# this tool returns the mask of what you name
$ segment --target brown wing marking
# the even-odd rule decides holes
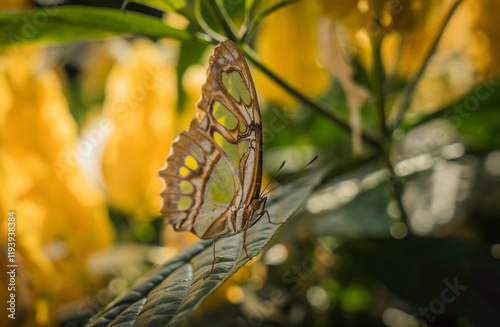
[[[173,145],[170,152],[165,169],[160,172],[160,176],[165,180],[165,188],[161,193],[163,201],[162,213],[172,224],[176,230],[191,230],[193,222],[199,208],[203,203],[203,196],[207,180],[211,173],[215,164],[220,159],[221,155],[209,137],[195,128],[186,132],[181,133]],[[186,166],[185,161],[188,156],[192,156],[196,161],[198,166],[195,170],[190,169]],[[190,205],[186,208],[179,208],[179,201],[186,196],[191,199]],[[187,192],[183,191],[181,182],[189,182],[192,186],[192,192]],[[188,173],[183,177],[180,172],[181,168]]]

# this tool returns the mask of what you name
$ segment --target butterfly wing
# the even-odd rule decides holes
[[[202,87],[202,95],[197,105],[197,116],[191,123],[190,128],[181,134],[174,142],[165,167],[159,174],[165,180],[166,187],[162,193],[163,203],[162,213],[172,224],[175,230],[191,231],[201,238],[212,238],[234,234],[242,231],[246,224],[248,217],[242,213],[259,194],[261,183],[262,153],[261,118],[255,88],[246,61],[236,45],[227,39],[216,47],[210,61],[206,82]]]

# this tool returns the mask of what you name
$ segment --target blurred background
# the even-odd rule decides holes
[[[319,154],[321,164],[333,167],[319,188],[279,232],[263,253],[237,272],[184,322],[183,326],[453,326],[498,326],[500,322],[500,112],[499,28],[495,22],[500,13],[500,2],[493,0],[340,0],[261,1],[223,0],[223,8],[235,26],[247,31],[240,43],[255,50],[249,63],[258,93],[263,122],[264,180],[271,176],[285,159],[287,163],[278,180],[283,180]],[[158,177],[174,138],[190,125],[215,39],[180,40],[118,33],[77,38],[65,43],[63,26],[49,38],[37,30],[52,26],[64,6],[80,5],[121,9],[122,1],[3,0],[0,4],[0,32],[11,44],[3,42],[0,56],[0,229],[2,252],[7,253],[7,212],[16,210],[17,318],[13,322],[4,311],[0,318],[3,326],[80,326],[155,265],[169,259],[199,239],[189,233],[175,233],[159,214],[162,184]],[[165,1],[175,9],[143,5],[148,1],[126,4],[126,11],[147,15],[194,36],[200,28],[224,35],[226,31],[207,1],[187,1],[189,8],[199,6],[203,23],[174,5],[185,1]],[[26,41],[10,32],[9,15],[20,12]],[[0,273],[2,304],[9,279]],[[32,9],[42,14],[25,18],[21,11]],[[6,255],[1,256],[2,267],[7,266]]]

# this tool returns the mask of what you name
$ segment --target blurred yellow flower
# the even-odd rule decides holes
[[[23,326],[45,326],[54,325],[57,305],[86,295],[91,285],[95,284],[87,274],[86,260],[92,254],[110,244],[113,238],[113,233],[101,195],[87,184],[76,162],[70,159],[77,139],[77,129],[61,90],[62,85],[55,71],[44,66],[44,53],[36,48],[18,48],[0,54],[0,172],[2,184],[0,229],[3,243],[6,233],[7,209],[16,211],[16,259],[18,264],[20,300],[27,306],[25,316],[15,322]]]
[[[288,83],[302,92],[311,96],[318,96],[326,90],[329,82],[329,73],[325,68],[318,65],[318,47],[317,32],[318,12],[315,4],[310,1],[300,1],[277,11],[265,18],[262,24],[260,33],[257,38],[256,49],[265,64],[274,72]],[[273,81],[258,71],[255,75],[255,84],[266,100],[283,104],[290,110],[298,101]]]
[[[106,84],[106,97],[103,107],[103,115],[114,123],[114,130],[107,143],[103,159],[103,171],[108,190],[110,204],[137,219],[148,220],[159,215],[161,202],[160,193],[163,187],[162,183],[158,176],[158,172],[165,163],[172,141],[175,136],[176,120],[176,80],[173,57],[176,53],[174,44],[159,45],[145,39],[132,41],[131,47],[122,53],[121,58],[115,64],[111,71]]]
[[[448,23],[441,38],[435,53],[431,57],[424,74],[419,82],[411,104],[411,112],[431,112],[437,110],[461,97],[474,85],[474,72],[473,63],[467,53],[472,40],[471,27],[472,13],[467,9],[468,5],[465,1],[456,10]],[[433,43],[437,38],[445,18],[449,11],[453,1],[443,1],[447,5],[443,5],[433,12],[427,12],[427,15],[435,17],[426,26],[402,33],[391,33],[386,36],[382,52],[386,73],[396,79],[407,80],[415,75],[422,65]],[[389,95],[389,108],[393,97]]]
[[[469,54],[473,59],[476,70],[485,78],[496,77],[500,76],[500,63],[498,59],[500,56],[500,44],[498,41],[500,37],[500,30],[496,24],[496,19],[500,14],[500,2],[495,0],[480,0],[476,1],[468,1],[467,4],[474,16],[474,20],[472,28],[473,38],[473,43],[468,45],[467,49]]]
[[[343,50],[348,60],[356,60],[367,72],[370,77],[373,63],[373,45],[381,42],[382,61],[386,75],[393,81],[403,83],[411,78],[422,66],[432,44],[438,35],[444,20],[455,0],[424,1],[420,0],[391,0],[327,1],[317,0],[323,17],[341,25],[339,36]],[[411,106],[414,111],[433,111],[446,105],[464,95],[477,81],[477,72],[487,77],[490,72],[494,72],[496,63],[490,57],[495,51],[494,46],[490,46],[497,29],[490,26],[491,19],[483,19],[487,15],[494,15],[495,10],[500,11],[500,6],[490,0],[463,1],[454,13],[422,78],[419,82]],[[393,88],[386,99],[386,114],[390,116],[392,109],[399,99],[401,88]]]
[[[29,0],[3,0],[0,4],[0,10],[20,9],[24,9],[26,8],[33,7],[33,2]]]
[[[427,28],[432,27],[436,30],[440,22],[438,13],[442,10],[441,1],[407,0],[365,0],[353,1],[343,0],[339,2],[317,0],[320,5],[320,11],[324,17],[340,23],[346,32],[343,36],[342,44],[349,60],[355,58],[363,64],[369,72],[372,66],[372,46],[373,40],[380,40],[389,34],[395,40],[388,45],[386,39],[383,45],[384,65],[391,68],[396,64],[401,70],[395,71],[403,77],[409,77],[422,63],[422,59],[428,48],[424,45],[432,43],[431,33]],[[411,53],[411,58],[399,57],[399,53]],[[410,42],[413,34],[417,35],[414,42]],[[423,34],[426,38],[417,38]],[[404,47],[409,47],[408,52]]]
[[[424,29],[438,21],[441,10],[447,7],[442,4],[448,0],[436,0],[432,1],[424,0],[401,0],[395,1],[388,0],[386,6],[391,14],[392,28],[399,32],[413,32]]]

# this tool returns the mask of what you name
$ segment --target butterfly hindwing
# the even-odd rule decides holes
[[[225,41],[215,48],[207,74],[207,80],[202,89],[202,95],[197,105],[197,116],[191,123],[189,130],[180,134],[179,138],[174,142],[164,170],[159,173],[165,181],[166,187],[162,193],[163,203],[162,213],[172,224],[176,230],[188,230],[203,238],[213,238],[237,233],[247,226],[241,208],[247,208],[260,191],[262,158],[261,153],[261,129],[260,114],[254,85],[247,65],[238,48],[230,41]]]

